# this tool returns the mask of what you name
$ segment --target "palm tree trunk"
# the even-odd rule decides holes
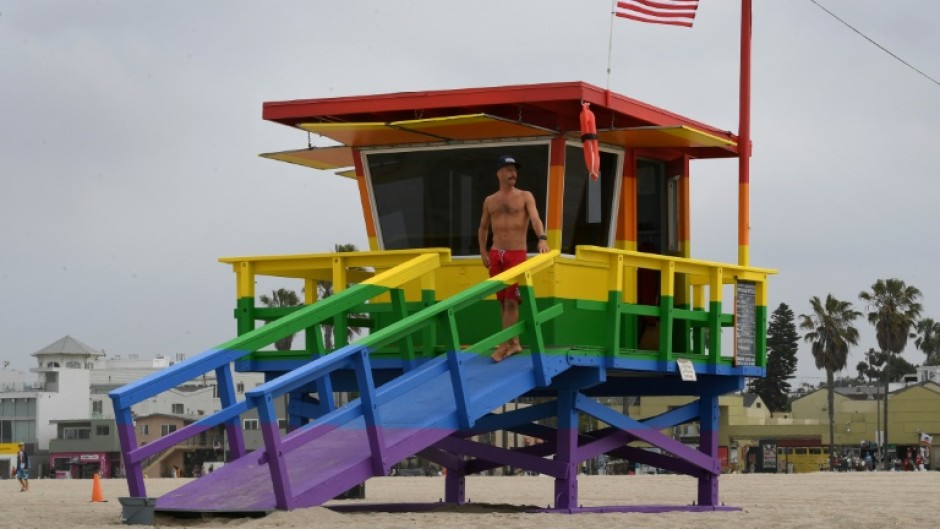
[[[834,471],[834,456],[835,452],[834,439],[834,372],[830,369],[826,369],[827,379],[827,392],[828,406],[829,428],[829,455],[830,471]]]

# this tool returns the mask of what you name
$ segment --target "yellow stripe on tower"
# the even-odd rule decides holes
[[[739,204],[738,235],[739,246],[738,251],[738,264],[742,266],[749,266],[749,232],[750,228],[749,223],[749,183],[739,183],[739,193],[738,200]]]
[[[565,136],[557,136],[551,140],[550,153],[550,160],[548,188],[547,210],[545,216],[548,244],[550,249],[560,249],[563,217],[565,161],[566,141]]]

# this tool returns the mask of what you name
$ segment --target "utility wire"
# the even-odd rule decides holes
[[[897,55],[875,41],[819,3],[815,0],[809,0],[815,5],[853,31],[895,59],[922,76],[940,87],[940,82],[909,63]]]

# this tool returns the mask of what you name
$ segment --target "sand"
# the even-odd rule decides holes
[[[940,472],[877,472],[873,473],[821,473],[788,475],[740,474],[722,476],[720,486],[722,503],[743,509],[735,512],[641,514],[625,513],[563,515],[496,512],[490,505],[506,504],[548,506],[553,488],[553,480],[546,477],[470,477],[467,481],[467,496],[472,506],[460,512],[410,513],[338,513],[322,507],[274,513],[262,518],[220,518],[185,520],[157,516],[156,525],[166,527],[223,527],[251,529],[280,529],[328,527],[332,529],[433,529],[467,527],[518,529],[639,527],[664,529],[749,527],[765,529],[846,527],[853,529],[903,527],[908,528],[936,527],[940,518]],[[32,480],[30,492],[20,493],[16,480],[0,480],[0,528],[122,527],[119,497],[128,495],[124,480],[101,480],[105,502],[91,502],[92,480]],[[628,504],[690,504],[695,497],[696,481],[685,476],[653,475],[645,476],[583,476],[580,480],[580,501],[585,506]],[[436,502],[443,496],[443,477],[388,477],[371,479],[366,486],[366,500],[347,500],[337,503]],[[184,479],[149,479],[148,494],[156,496],[189,481]]]

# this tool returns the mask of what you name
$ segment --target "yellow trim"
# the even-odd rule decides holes
[[[346,167],[350,167],[354,165],[352,149],[345,146],[326,147],[303,149],[259,154],[260,157],[266,158],[323,170],[329,170]]]
[[[363,284],[371,284],[394,288],[405,284],[421,277],[430,272],[440,268],[442,261],[441,255],[437,253],[427,253],[413,258],[371,278],[363,282]]]
[[[236,273],[237,291],[237,295],[238,299],[249,298],[254,298],[255,292],[254,285],[255,283],[254,278],[255,272],[253,263],[246,261],[241,261],[233,264]]]
[[[485,114],[472,114],[412,120],[404,120],[387,123],[377,122],[363,122],[341,123],[330,122],[314,123],[300,123],[298,128],[315,133],[351,147],[388,146],[415,143],[425,143],[449,141],[466,141],[526,137],[546,137],[556,135],[554,131],[542,127]]]
[[[546,234],[548,238],[547,243],[550,249],[560,249],[561,245],[562,235],[562,229],[547,229]]]
[[[527,273],[536,273],[546,268],[551,267],[554,263],[554,259],[560,255],[559,250],[550,250],[549,252],[531,257],[518,265],[492,277],[491,280],[501,282],[506,285],[512,285],[519,282],[519,277]]]
[[[662,264],[661,271],[661,278],[660,283],[661,287],[660,296],[675,296],[675,287],[676,283],[675,278],[675,262],[669,261]]]
[[[728,139],[684,125],[680,126],[664,126],[636,127],[598,131],[598,140],[603,143],[607,143],[629,148],[689,147],[734,147],[737,143]],[[578,134],[570,133],[569,135],[575,136]]]
[[[627,251],[637,251],[637,245],[636,241],[621,240],[617,240],[614,245],[616,249]]]
[[[304,303],[308,305],[315,303],[318,299],[318,284],[316,280],[312,279],[304,279]]]
[[[376,236],[369,236],[368,241],[369,247],[371,251],[379,251],[378,240]]]
[[[710,297],[710,301],[715,302],[722,302],[723,298],[723,269],[719,267],[720,268],[714,268],[710,270],[709,279]]]
[[[749,256],[749,245],[739,245],[738,250],[738,264],[741,266],[748,266],[750,261]]]

